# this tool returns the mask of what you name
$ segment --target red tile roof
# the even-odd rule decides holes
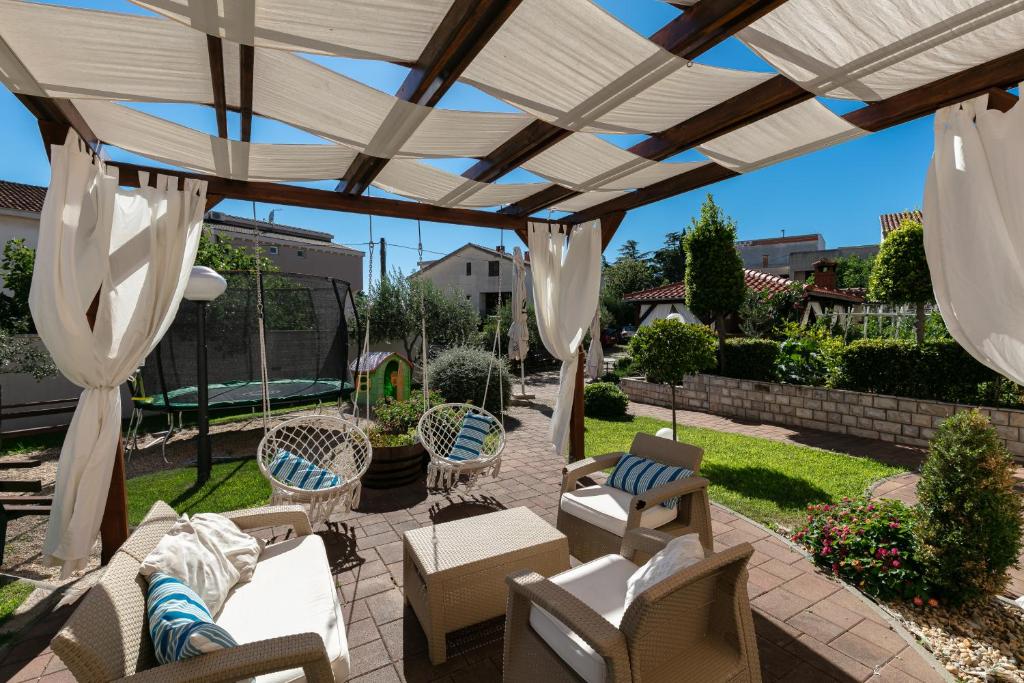
[[[46,187],[24,184],[0,180],[0,209],[4,209],[37,213],[41,212],[46,192]]]
[[[624,301],[636,303],[651,303],[667,301],[685,301],[685,285],[682,281],[640,291],[629,293],[623,296]],[[744,279],[747,286],[754,291],[774,293],[784,291],[791,285],[793,281],[768,273],[751,269],[744,269]],[[805,285],[804,290],[805,294],[857,302],[861,302],[865,299],[853,292],[837,289],[829,289],[813,285]]]
[[[883,240],[891,232],[897,228],[905,220],[911,220],[919,222],[923,222],[923,215],[921,210],[905,211],[880,215],[881,235]]]

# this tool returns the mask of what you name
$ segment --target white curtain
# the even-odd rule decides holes
[[[52,147],[51,180],[41,214],[39,241],[29,302],[37,330],[62,374],[83,390],[61,451],[53,505],[43,551],[45,561],[63,565],[64,577],[85,566],[98,532],[109,485],[121,423],[120,387],[157,343],[175,317],[197,249],[206,194],[206,182],[187,180],[183,191],[177,191],[177,179],[158,175],[156,188],[120,189],[117,177],[92,157],[72,131],[63,146]],[[91,330],[86,314],[98,293],[95,326]]]
[[[987,109],[987,95],[938,111],[935,118],[935,149],[925,188],[924,217],[925,247],[936,300],[951,335],[977,360],[1016,382],[1024,384],[1024,107],[1018,103],[1008,113]]]
[[[534,300],[539,333],[547,351],[562,362],[559,389],[551,423],[550,440],[556,452],[562,453],[567,442],[578,360],[577,353],[598,302],[601,276],[601,232],[599,220],[574,226],[567,243],[566,236],[549,224],[530,223],[528,227],[528,244],[530,252]]]
[[[591,340],[587,351],[586,368],[587,375],[593,380],[598,379],[602,374],[604,359],[603,349],[601,342],[600,309],[598,306],[591,323],[590,328]]]
[[[520,248],[516,247],[513,253],[513,269],[514,277],[512,311],[512,318],[508,333],[509,338],[508,355],[511,360],[525,361],[529,348],[529,337],[527,304],[526,271],[523,255]]]

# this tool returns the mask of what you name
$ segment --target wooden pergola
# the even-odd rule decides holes
[[[557,183],[495,212],[365,196],[365,191],[391,160],[360,152],[333,191],[175,171],[116,162],[123,185],[138,184],[138,171],[149,171],[154,182],[157,174],[200,178],[208,182],[208,210],[226,198],[452,224],[514,230],[525,242],[527,221],[545,221],[532,215],[581,193]],[[401,64],[410,70],[396,96],[402,101],[433,108],[520,5],[520,0],[455,0],[417,60]],[[988,93],[990,106],[1006,112],[1018,99],[1006,90],[1024,80],[1024,54],[1021,50],[856,109],[841,118],[864,131],[875,132],[930,114],[937,109]],[[814,98],[815,94],[781,73],[682,122],[648,136],[627,151],[645,159],[659,162]],[[685,60],[692,60],[784,4],[786,0],[702,0],[694,5],[679,3],[682,12],[648,38],[653,44]],[[617,196],[554,221],[568,233],[575,224],[600,218],[605,247],[629,210],[734,177],[739,172],[712,161],[693,170]],[[466,170],[462,178],[491,184],[571,135],[572,131],[537,118]],[[96,149],[106,141],[98,137],[71,100],[16,93],[20,101],[37,119],[44,145],[62,144],[70,127]],[[127,535],[123,456],[119,448],[103,529],[105,559]],[[216,112],[218,137],[228,139],[224,40],[209,34],[207,42],[213,101],[204,103]],[[240,141],[250,142],[254,112],[253,99],[254,46],[239,45]],[[571,424],[570,459],[583,458],[583,366],[580,362]]]

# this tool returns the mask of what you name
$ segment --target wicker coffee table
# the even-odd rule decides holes
[[[507,595],[506,575],[527,569],[549,576],[570,568],[567,537],[524,506],[404,532],[404,599],[414,610],[427,636],[430,661],[436,665],[447,660],[446,634],[505,614]]]

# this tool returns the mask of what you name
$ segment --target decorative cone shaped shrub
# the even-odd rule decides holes
[[[918,552],[925,563],[927,580],[932,587],[946,602],[956,605],[1000,592],[1008,581],[1007,570],[1016,563],[1021,545],[1021,500],[1013,489],[1013,461],[986,417],[976,410],[954,414],[941,425],[931,443],[929,456],[924,465],[918,491],[920,502],[920,521],[915,527],[918,539]]]

